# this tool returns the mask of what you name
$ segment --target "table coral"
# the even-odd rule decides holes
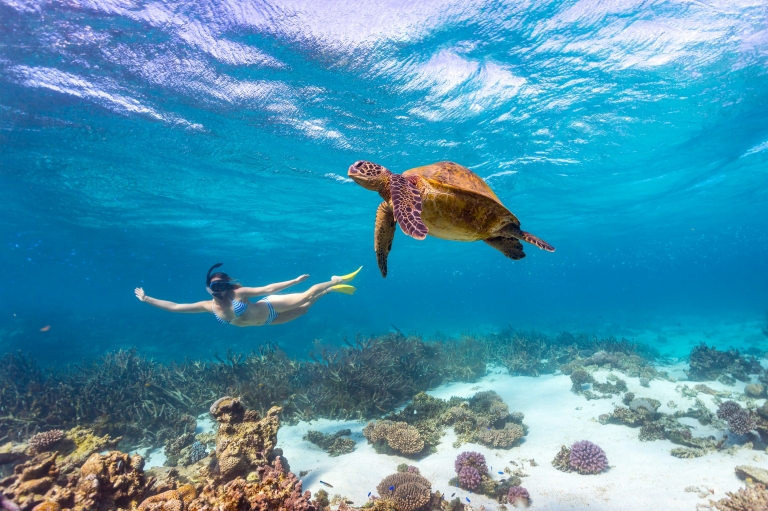
[[[273,407],[269,410],[264,418],[260,419],[258,413],[252,410],[246,410],[237,398],[226,397],[218,400],[210,407],[211,413],[219,424],[216,436],[216,449],[215,454],[218,465],[218,475],[222,481],[227,481],[267,464],[276,443],[281,407]]]
[[[425,443],[416,427],[410,425],[405,422],[396,422],[388,420],[370,421],[363,430],[364,436],[380,451],[385,445],[393,450],[406,455],[413,455],[421,452],[425,448]]]
[[[524,430],[522,426],[514,423],[507,423],[503,429],[497,429],[487,428],[478,432],[478,441],[482,444],[492,447],[506,449],[511,447],[524,436]]]
[[[377,490],[381,499],[392,501],[397,511],[411,511],[424,506],[430,502],[431,494],[431,483],[423,477],[417,474],[405,472],[399,472],[386,477],[377,485]]]
[[[325,434],[319,431],[310,430],[303,436],[303,440],[309,441],[318,446],[326,452],[332,457],[350,453],[354,451],[355,441],[349,438],[342,438],[342,437],[351,435],[351,430],[347,429],[343,429],[333,434]]]

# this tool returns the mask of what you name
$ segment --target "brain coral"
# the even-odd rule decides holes
[[[600,447],[593,443],[585,440],[574,443],[571,447],[570,454],[570,466],[581,474],[596,474],[606,469],[608,465],[607,457],[604,451]]]
[[[261,466],[266,465],[276,443],[277,432],[280,426],[279,417],[282,407],[272,407],[263,419],[259,418],[258,413],[252,410],[245,410],[239,399],[226,397],[218,400],[211,407],[211,413],[220,424],[216,434],[216,444],[215,455],[218,462],[218,474],[224,480],[229,480],[245,472]]]
[[[405,472],[400,472],[388,476],[381,481],[377,487],[377,490],[381,498],[392,501],[397,511],[412,511],[429,503],[431,496],[431,483],[423,477],[417,474]]]

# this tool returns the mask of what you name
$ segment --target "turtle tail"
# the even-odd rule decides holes
[[[535,236],[530,233],[523,231],[519,231],[519,237],[520,239],[529,243],[536,246],[541,249],[550,252],[554,252],[555,248],[543,240]]]

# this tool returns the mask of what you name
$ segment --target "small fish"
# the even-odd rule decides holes
[[[453,493],[452,493],[451,497],[454,497],[455,496],[455,492]]]
[[[368,492],[368,495],[366,496],[370,497],[372,493],[373,492]]]
[[[321,480],[320,479],[319,483],[327,487],[333,488],[333,486],[332,485]]]
[[[465,498],[467,502],[471,502],[469,498],[467,497],[465,497]]]
[[[502,471],[498,471],[498,474],[502,474],[503,476],[504,472]]]
[[[389,491],[393,491],[395,490],[395,486],[394,485],[389,487]]]
[[[40,332],[46,332],[50,330],[50,325],[43,326],[45,327],[40,328]]]

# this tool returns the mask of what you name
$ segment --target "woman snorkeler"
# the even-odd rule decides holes
[[[274,325],[290,322],[305,314],[318,299],[330,292],[338,292],[351,295],[357,290],[346,283],[353,280],[362,267],[354,272],[344,276],[333,276],[330,281],[314,285],[304,292],[281,295],[272,294],[286,289],[307,279],[309,275],[303,275],[292,280],[273,284],[262,287],[244,287],[238,284],[224,272],[210,273],[215,269],[223,265],[219,262],[209,269],[206,279],[206,289],[213,299],[195,303],[181,304],[149,297],[141,287],[135,289],[135,294],[138,299],[160,309],[182,313],[213,313],[220,323],[242,327]],[[249,297],[266,296],[257,302],[250,302]]]

